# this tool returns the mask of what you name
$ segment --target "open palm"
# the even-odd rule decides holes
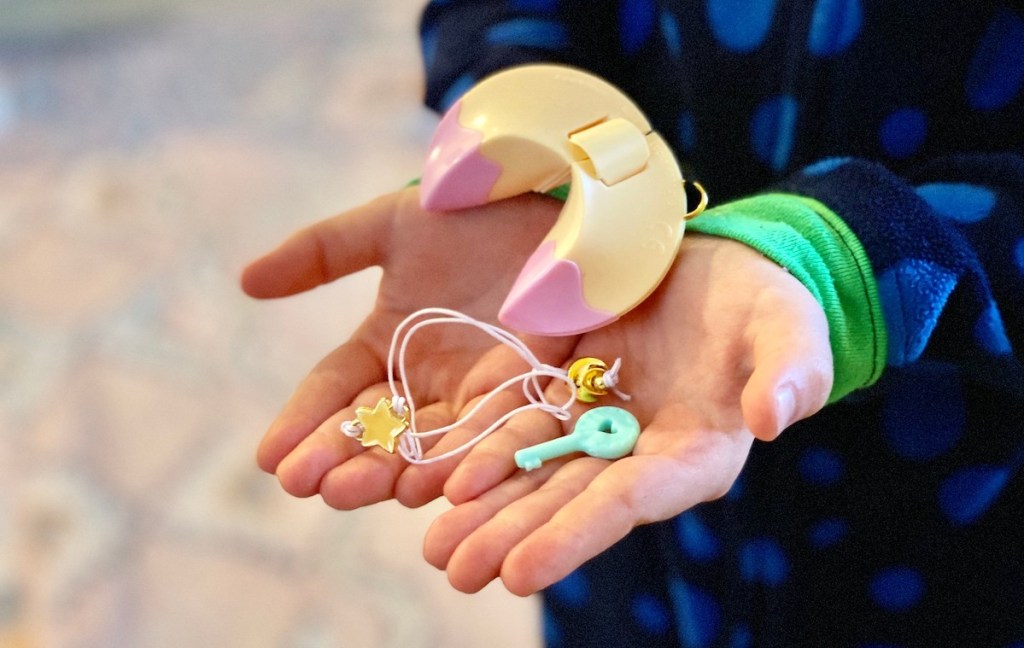
[[[539,195],[522,196],[458,214],[428,214],[419,207],[417,189],[407,188],[297,232],[273,251],[251,263],[242,274],[242,289],[258,299],[296,294],[371,266],[382,266],[384,271],[374,309],[351,338],[324,358],[301,383],[265,435],[258,452],[258,463],[265,471],[276,473],[286,491],[302,498],[320,493],[328,504],[346,510],[394,497],[408,505],[420,505],[439,496],[444,479],[457,460],[423,468],[401,479],[408,465],[400,456],[368,451],[339,432],[340,422],[353,418],[355,406],[372,404],[390,393],[386,381],[386,360],[394,329],[406,316],[424,307],[447,307],[483,320],[496,322],[496,313],[520,268],[558,216],[559,202]],[[417,420],[423,430],[452,422],[473,399],[520,370],[517,358],[490,338],[461,327],[433,327],[418,335],[408,357],[409,386],[418,403]],[[557,366],[572,348],[572,340],[536,339],[529,342],[538,355]],[[502,394],[478,418],[485,421],[491,411],[510,410],[518,404],[516,394]],[[452,447],[459,433],[442,440],[443,447]]]
[[[645,303],[610,326],[573,338],[531,338],[527,342],[546,363],[561,364],[584,355],[623,359],[622,388],[634,396],[625,406],[638,417],[644,429],[632,456],[613,462],[586,457],[553,461],[533,472],[518,471],[512,459],[515,450],[567,432],[561,422],[537,411],[520,414],[463,456],[428,466],[409,466],[400,456],[368,451],[338,432],[340,422],[351,418],[355,405],[370,405],[387,394],[384,360],[394,327],[411,312],[431,305],[451,308],[491,321],[520,268],[553,222],[560,204],[540,196],[526,196],[457,214],[435,215],[420,212],[412,189],[303,230],[245,270],[242,287],[257,298],[293,294],[371,265],[383,265],[384,273],[375,309],[351,339],[324,359],[301,385],[265,436],[258,455],[261,467],[278,475],[286,491],[302,497],[320,493],[331,506],[348,509],[393,497],[410,506],[428,502],[443,493],[457,506],[436,520],[425,541],[426,560],[445,570],[456,588],[474,592],[499,576],[511,592],[526,595],[553,583],[624,536],[636,525],[668,518],[727,491],[742,468],[754,438],[771,439],[792,422],[821,408],[831,388],[832,362],[824,313],[807,290],[787,273],[746,246],[724,239],[689,235],[667,279]],[[447,424],[505,377],[522,370],[511,351],[461,327],[435,327],[422,334],[407,364],[421,430]],[[504,393],[479,418],[492,420],[521,403],[521,394]],[[476,423],[442,437],[433,452],[442,452],[475,435]],[[562,400],[562,383],[551,384],[552,401]]]
[[[737,478],[755,438],[772,440],[789,424],[818,410],[825,402],[832,384],[832,362],[825,315],[806,289],[783,270],[740,243],[696,235],[686,237],[677,262],[661,287],[650,299],[616,323],[580,337],[571,356],[623,357],[622,388],[634,397],[623,405],[634,413],[644,427],[632,456],[612,462],[588,457],[553,462],[533,472],[518,471],[512,459],[514,451],[564,433],[560,423],[538,412],[524,413],[472,450],[449,478],[444,493],[457,506],[434,522],[425,542],[426,560],[447,571],[455,588],[472,593],[499,576],[510,591],[524,596],[556,582],[582,563],[611,546],[637,525],[667,519],[697,504],[722,496]],[[553,393],[566,388],[559,382],[549,388]]]

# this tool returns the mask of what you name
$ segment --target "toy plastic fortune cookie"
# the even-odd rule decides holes
[[[435,132],[421,183],[421,204],[427,210],[450,210],[476,206],[531,191],[545,192],[571,181],[569,196],[554,227],[526,263],[499,313],[500,322],[521,332],[551,336],[583,333],[613,322],[652,293],[670,269],[684,234],[687,205],[680,169],[669,148],[638,109],[622,92],[601,79],[569,67],[533,65],[510,69],[481,81],[448,110]]]

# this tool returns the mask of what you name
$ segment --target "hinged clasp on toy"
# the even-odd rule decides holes
[[[640,172],[646,167],[650,152],[645,135],[633,124],[626,119],[615,118],[584,129],[569,135],[573,159],[580,164],[589,165],[593,175],[607,186],[612,186]]]

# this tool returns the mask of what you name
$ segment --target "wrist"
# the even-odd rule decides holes
[[[688,231],[732,239],[750,246],[788,271],[808,289],[825,312],[834,361],[835,379],[829,402],[834,402],[852,391],[874,384],[885,366],[887,339],[878,293],[870,263],[858,239],[837,215],[818,201],[790,194],[764,194],[718,206],[688,224]]]

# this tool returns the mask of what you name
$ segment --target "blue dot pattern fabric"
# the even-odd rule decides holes
[[[826,57],[837,55],[849,47],[856,38],[862,26],[863,16],[860,0],[817,0],[811,19],[808,34],[808,49],[813,55]]]
[[[882,609],[891,612],[903,612],[915,606],[920,600],[924,594],[925,586],[923,577],[916,569],[905,567],[893,567],[882,570],[873,576],[870,586],[872,600]]]
[[[883,405],[883,434],[886,443],[894,454],[911,462],[925,462],[933,460],[952,450],[966,432],[966,405],[959,373],[955,366],[936,363],[918,363],[901,372],[892,374],[893,389]]]
[[[757,107],[751,121],[751,146],[758,158],[777,172],[787,167],[791,153],[794,139],[798,108],[797,101],[790,95],[784,94],[779,96],[768,98]]]
[[[770,191],[785,191],[819,200],[840,216],[863,244],[876,275],[889,341],[887,369],[879,381],[793,426],[773,443],[757,443],[730,493],[664,522],[645,525],[544,592],[544,635],[549,646],[1024,646],[1024,319],[1024,7],[1004,0],[913,2],[868,0],[450,0],[429,3],[421,23],[428,106],[443,111],[480,78],[522,63],[553,62],[583,67],[627,91],[673,146],[687,176],[701,181],[717,203]]]
[[[504,45],[527,46],[541,49],[558,50],[564,47],[568,41],[565,27],[557,22],[538,19],[520,18],[498,23],[489,29],[486,36],[487,43],[491,45]]]
[[[677,533],[677,540],[680,548],[688,558],[695,562],[702,563],[709,562],[719,557],[721,550],[720,542],[714,534],[700,518],[699,514],[695,511],[689,511],[678,516],[675,521]]]
[[[1019,93],[1024,82],[1024,68],[1020,63],[1024,58],[1024,18],[1008,9],[1004,9],[996,13],[989,24],[973,55],[965,81],[965,90],[971,106],[982,111],[996,110],[1010,103]]]
[[[928,126],[926,114],[921,110],[914,108],[901,108],[888,115],[882,123],[879,133],[881,145],[886,155],[891,158],[899,159],[909,157],[918,151],[926,139]]]
[[[749,52],[759,47],[767,37],[771,25],[776,3],[776,0],[707,0],[707,12],[708,26],[718,44],[725,49],[735,52]]]
[[[988,217],[995,203],[995,193],[986,187],[962,183],[929,183],[917,187],[917,192],[928,204],[936,214],[961,223],[973,223]]]
[[[837,483],[842,479],[844,468],[842,460],[838,455],[826,449],[819,447],[811,447],[804,450],[798,466],[798,470],[802,478],[810,484],[823,485],[831,485]]]
[[[827,549],[841,542],[848,532],[848,525],[844,520],[837,518],[827,518],[811,526],[808,532],[808,539],[812,548],[817,549]]]
[[[618,7],[619,31],[622,51],[628,55],[636,54],[649,40],[657,22],[657,12],[655,0],[621,0]]]

